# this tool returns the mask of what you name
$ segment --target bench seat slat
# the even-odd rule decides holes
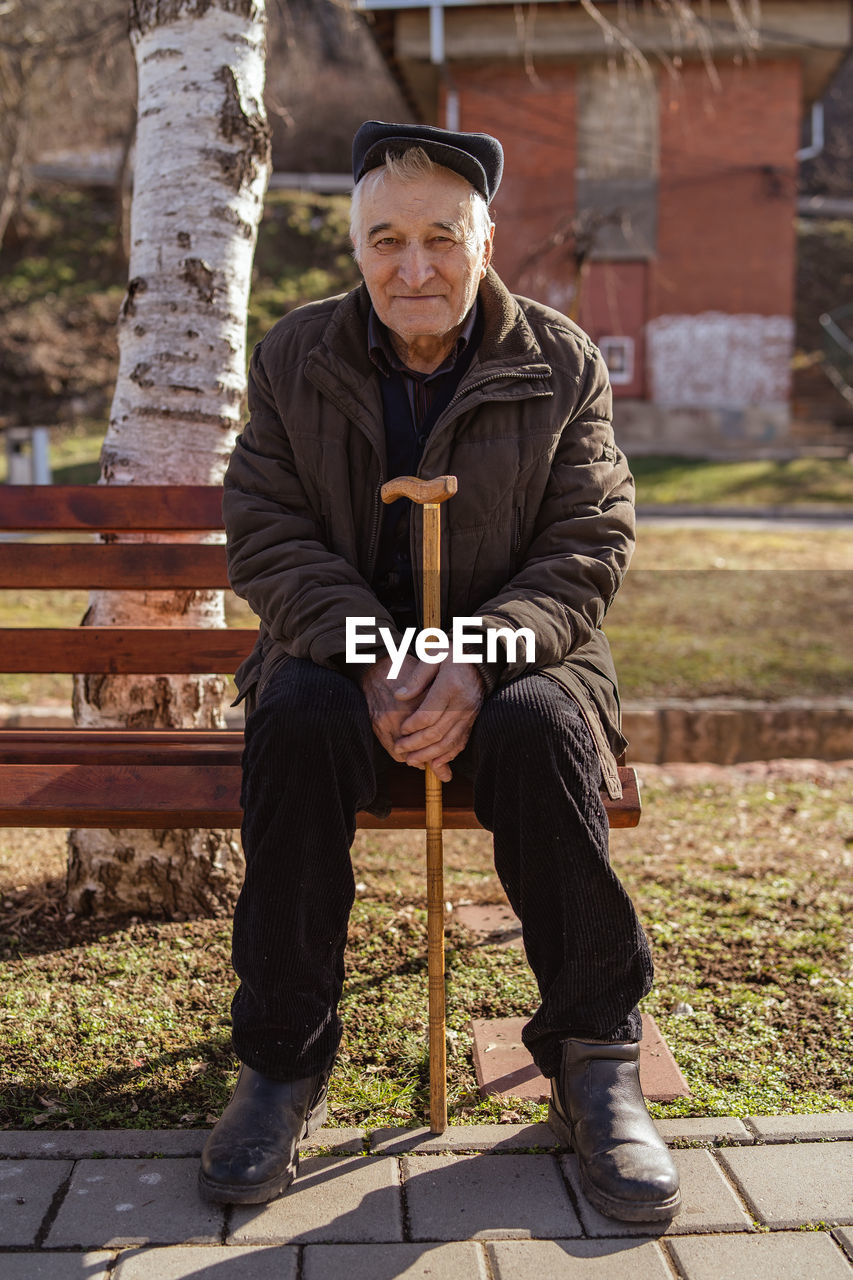
[[[78,753],[76,763],[63,760],[59,732],[41,731],[44,737],[42,761],[37,763],[32,746],[20,752],[29,762],[12,761],[13,746],[3,744],[0,767],[0,826],[19,826],[23,817],[29,826],[170,827],[240,826],[240,799],[239,733],[222,731],[223,743],[217,747],[215,734],[199,734],[208,740],[201,746],[176,740],[153,751],[139,742],[146,734],[131,735],[106,759],[95,741]],[[358,815],[359,828],[416,829],[425,827],[423,775],[402,765],[392,770],[386,785],[394,809],[388,819],[379,819],[365,812]],[[473,829],[479,827],[472,810],[471,784],[464,778],[455,778],[443,787],[444,828]],[[620,772],[624,793],[622,801],[604,799],[611,827],[632,827],[639,822],[640,806],[635,770],[623,767]],[[6,731],[1,737],[17,736],[17,731]]]
[[[89,674],[200,674],[233,672],[250,652],[257,638],[255,628],[221,628],[215,629],[171,628],[78,627],[74,628],[0,628],[0,651],[3,655],[2,666],[5,672]]]
[[[115,485],[44,486],[6,485],[3,490],[3,500],[0,506],[0,531],[135,531],[139,532],[217,530],[222,528],[222,486],[174,485],[157,486]]]
[[[228,586],[224,545],[196,543],[51,544],[3,543],[0,547],[0,588],[35,589],[119,589],[140,591],[221,589]]]

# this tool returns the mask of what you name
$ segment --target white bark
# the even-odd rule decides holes
[[[265,32],[264,0],[131,0],[131,35],[138,69],[139,103],[128,288],[119,319],[120,364],[111,417],[102,452],[102,482],[123,484],[220,483],[241,419],[245,386],[245,325],[253,255],[269,170],[269,138],[263,104]],[[172,915],[230,906],[240,874],[239,846],[231,832],[78,832],[71,832],[68,893],[71,910],[103,912],[162,910]],[[75,681],[75,719],[84,726],[221,727],[226,681],[212,677],[89,677]],[[91,593],[87,625],[224,626],[222,592]]]
[[[257,227],[268,177],[268,146],[262,101],[264,77],[262,4],[254,4],[252,19],[213,5],[199,16],[189,3],[174,6],[186,14],[134,36],[139,81],[139,111],[131,234],[130,281],[120,320],[120,361],[117,386],[103,457],[104,480],[116,483],[219,481],[240,419],[245,383],[245,319]]]

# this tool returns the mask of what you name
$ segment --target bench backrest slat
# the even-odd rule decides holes
[[[125,485],[35,486],[3,485],[0,497],[0,531],[25,531],[208,531],[222,528],[222,490],[220,486],[176,485],[161,486]]]
[[[198,543],[50,544],[0,543],[0,588],[35,589],[59,589],[182,590],[221,589],[228,586],[224,546]]]
[[[76,628],[0,628],[0,665],[4,671],[21,673],[120,674],[232,674],[251,650],[257,638],[257,630],[247,628],[227,628],[213,629],[169,628],[80,627]]]

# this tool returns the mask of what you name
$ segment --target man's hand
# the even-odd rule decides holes
[[[436,668],[407,655],[404,659],[400,672],[394,680],[387,677],[393,661],[390,656],[382,659],[365,670],[360,681],[366,699],[374,733],[387,752],[402,763],[406,757],[398,749],[402,725],[420,705],[436,674]]]
[[[452,774],[447,762],[459,754],[465,746],[484,699],[485,691],[476,667],[469,663],[454,664],[449,658],[441,662],[425,696],[403,721],[396,743],[395,757],[421,769],[428,763],[442,782],[450,781]],[[418,668],[429,665],[417,663]]]

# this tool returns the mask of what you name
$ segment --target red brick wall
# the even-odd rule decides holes
[[[597,344],[605,337],[630,337],[634,344],[633,376],[629,381],[615,380],[612,389],[615,398],[643,398],[646,392],[644,331],[647,304],[649,263],[637,261],[592,262],[588,265],[582,285],[577,320]]]
[[[717,67],[722,86],[715,90],[704,68],[688,64],[677,81],[660,78],[660,172],[658,254],[651,281],[649,318],[665,314],[692,314],[708,311],[770,315],[792,315],[794,282],[796,172],[794,154],[799,144],[800,67],[793,60]]]
[[[496,228],[494,265],[509,287],[567,311],[570,304],[574,271],[564,252],[554,251],[544,259],[531,260],[562,219],[571,216],[574,198],[576,92],[572,67],[537,67],[537,80],[533,83],[519,65],[467,65],[456,76],[459,97],[461,130],[491,132],[501,140],[505,154],[505,176],[493,206]]]
[[[637,343],[637,377],[616,395],[665,394],[662,366],[644,376],[646,324],[657,317],[703,316],[710,311],[736,316],[792,317],[794,300],[796,168],[801,92],[799,63],[791,59],[732,66],[719,61],[716,88],[703,65],[687,64],[675,80],[659,72],[660,148],[657,254],[647,263],[593,264],[583,292],[579,318],[595,338],[619,328]],[[463,65],[455,69],[462,129],[496,133],[505,147],[506,175],[495,202],[496,234],[495,266],[511,288],[573,314],[575,272],[570,243],[539,252],[558,227],[573,216],[576,156],[576,99],[574,70],[568,65],[537,65],[534,83],[519,65]],[[671,383],[673,359],[685,366],[690,387],[676,370],[686,404],[775,402],[787,398],[787,357],[785,336],[765,336],[759,322],[742,322],[723,338],[705,318],[698,322],[704,354],[694,348],[694,328],[683,325],[675,355],[667,355]],[[705,387],[697,372],[724,359],[726,342],[738,344],[744,366],[732,385]]]

